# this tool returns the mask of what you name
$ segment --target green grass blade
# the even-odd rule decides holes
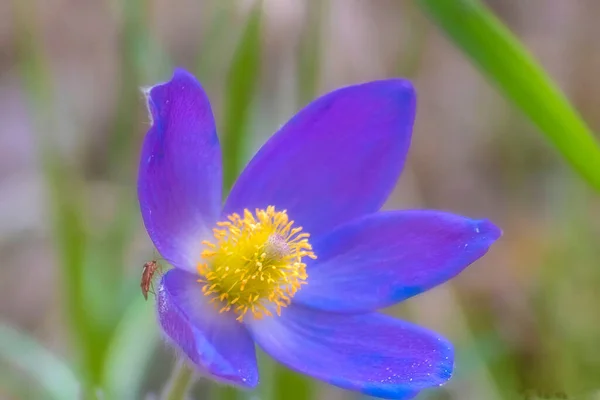
[[[222,128],[222,145],[224,157],[224,191],[228,192],[240,171],[243,164],[244,134],[248,122],[250,107],[256,91],[260,69],[261,45],[261,15],[260,2],[251,13],[233,58],[226,85],[226,94]]]
[[[50,352],[34,339],[30,337],[22,331],[18,331],[0,322],[0,358],[32,377],[41,385],[48,397],[59,400],[80,398],[80,385],[77,378],[68,365]]]
[[[416,0],[421,7],[442,29],[502,91],[511,100],[529,117],[556,147],[573,168],[593,186],[600,191],[600,148],[592,133],[552,80],[513,34],[479,0]]]
[[[320,67],[321,63],[323,42],[321,39],[321,35],[323,28],[323,21],[328,12],[326,3],[319,0],[312,0],[307,3],[307,10],[308,16],[306,22],[306,29],[303,30],[299,46],[298,57],[297,78],[296,82],[298,95],[297,104],[302,106],[308,103],[316,97],[320,78]]]
[[[103,382],[108,398],[123,399],[141,398],[139,391],[141,387],[145,373],[160,339],[155,317],[155,309],[152,301],[146,302],[140,294],[132,302],[124,314],[109,344],[106,359],[104,365]]]
[[[196,56],[195,67],[196,76],[201,78],[206,77],[215,76],[218,68],[222,68],[223,64],[223,54],[227,54],[222,51],[225,41],[231,34],[231,22],[235,9],[235,0],[221,0],[215,4],[215,8],[207,22],[207,28],[201,39],[200,50]]]

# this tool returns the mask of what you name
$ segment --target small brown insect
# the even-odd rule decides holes
[[[153,261],[146,262],[143,267],[141,280],[140,285],[144,297],[147,301],[148,296],[148,292],[150,292],[150,288],[152,284],[152,280],[155,272],[160,269],[160,265],[158,264],[156,260],[151,260]]]

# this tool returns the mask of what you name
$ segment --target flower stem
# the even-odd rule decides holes
[[[183,400],[192,382],[193,374],[192,370],[184,360],[174,369],[169,383],[163,395],[163,400]]]

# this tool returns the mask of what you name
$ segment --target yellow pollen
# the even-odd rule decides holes
[[[201,254],[202,259],[197,268],[201,277],[198,282],[203,283],[202,292],[216,304],[220,312],[234,311],[238,316],[236,320],[241,321],[249,311],[257,320],[265,316],[272,316],[272,309],[280,316],[281,308],[289,305],[293,296],[307,281],[306,264],[302,261],[304,257],[316,258],[308,241],[309,233],[303,233],[301,227],[294,227],[294,221],[290,221],[286,211],[276,211],[272,205],[265,209],[256,209],[254,214],[245,208],[243,217],[236,213],[229,215],[226,221],[218,222],[217,227],[213,229],[214,241],[205,241],[201,243],[206,247]]]

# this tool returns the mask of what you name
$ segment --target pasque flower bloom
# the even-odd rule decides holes
[[[168,342],[180,350],[200,373],[233,385],[252,389],[259,381],[255,351],[255,343],[276,360],[297,371],[340,387],[383,398],[408,399],[427,387],[442,385],[450,378],[453,368],[452,344],[435,333],[375,311],[425,291],[453,277],[485,253],[501,232],[488,220],[475,220],[439,211],[379,211],[398,180],[409,146],[415,113],[415,91],[408,81],[400,79],[381,80],[342,88],[319,98],[304,108],[267,141],[243,171],[223,205],[221,153],[209,100],[198,81],[189,73],[178,68],[170,81],[150,88],[146,94],[152,124],[144,140],[139,170],[138,194],[145,227],[161,255],[175,267],[163,275],[157,293],[158,320]]]

